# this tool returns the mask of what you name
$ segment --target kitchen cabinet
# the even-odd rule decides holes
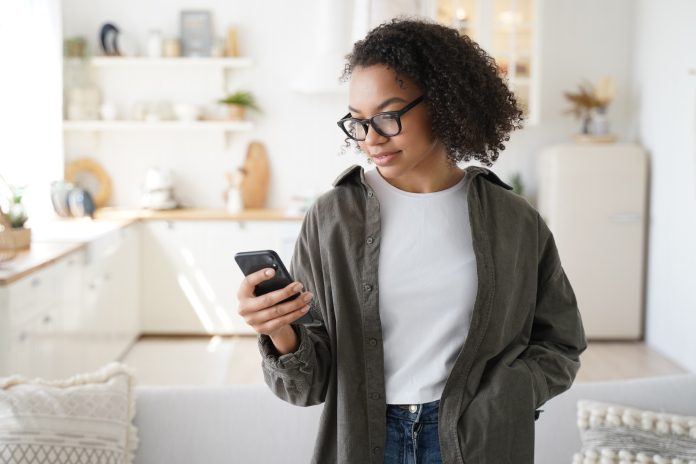
[[[540,92],[539,75],[538,4],[538,0],[428,0],[425,7],[431,17],[443,24],[452,27],[469,36],[493,57],[524,112],[527,124],[533,124],[538,121],[539,107],[538,96]]]
[[[31,377],[60,378],[95,369],[122,356],[141,333],[186,334],[255,334],[237,313],[236,291],[244,277],[234,261],[234,254],[239,251],[275,249],[288,267],[301,225],[301,220],[217,220],[148,220],[113,229],[106,228],[79,248],[36,271],[7,285],[0,286],[0,376],[18,374]]]
[[[244,276],[234,262],[234,254],[239,251],[266,249],[275,249],[288,267],[301,225],[301,221],[148,221],[143,224],[142,258],[143,272],[142,303],[142,328],[145,333],[214,334],[251,334],[255,333],[237,313],[237,303],[236,292]]]
[[[89,242],[86,246],[23,278],[0,288],[0,375],[19,374],[30,377],[58,378],[94,369],[121,356],[139,335],[139,229],[132,225],[105,234]]]
[[[106,359],[112,360],[120,357],[137,337],[140,329],[139,316],[139,227],[132,225],[111,232],[89,243],[83,273],[84,284],[81,311],[83,319],[80,336],[84,339],[83,348],[90,347],[85,354],[85,365],[97,367]]]

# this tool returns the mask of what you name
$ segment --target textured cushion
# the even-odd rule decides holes
[[[134,380],[126,366],[118,363],[111,363],[95,372],[74,376],[64,380],[29,379],[19,376],[0,378],[0,462],[6,464],[81,463],[125,464],[132,462],[137,444],[137,432],[132,423],[135,411]]]
[[[599,463],[603,464],[644,463],[667,464],[696,464],[696,417],[678,415],[665,412],[647,411],[619,404],[585,400],[579,400],[577,404],[577,420],[582,442],[582,450],[574,455],[573,464]]]

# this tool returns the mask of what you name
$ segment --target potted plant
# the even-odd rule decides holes
[[[511,177],[510,186],[513,187],[513,192],[521,196],[524,196],[524,184],[523,184],[521,175],[519,172],[515,172]]]
[[[566,99],[570,101],[573,106],[565,112],[572,114],[582,121],[581,136],[594,136],[605,137],[609,136],[608,131],[608,122],[606,116],[607,109],[613,98],[615,93],[614,79],[605,76],[597,85],[587,82],[578,85],[578,93],[565,92]]]
[[[228,109],[228,116],[230,120],[243,120],[245,117],[246,109],[249,108],[260,112],[260,109],[256,103],[255,99],[251,93],[247,91],[237,91],[218,101],[220,103],[227,105]]]
[[[16,249],[29,249],[31,241],[31,229],[24,227],[28,217],[24,204],[22,203],[24,191],[24,187],[13,186],[9,184],[0,175],[0,179],[4,184],[8,193],[6,194],[7,212],[3,211],[11,226],[10,232],[12,236]]]

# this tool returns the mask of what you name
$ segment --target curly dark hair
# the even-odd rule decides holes
[[[343,83],[349,79],[355,67],[382,64],[395,71],[397,76],[406,75],[424,91],[426,104],[432,119],[432,129],[434,136],[442,142],[446,149],[448,158],[451,164],[474,159],[487,166],[491,166],[497,159],[512,130],[522,128],[523,117],[515,97],[500,75],[494,59],[466,35],[460,35],[457,30],[424,19],[395,18],[372,29],[365,38],[356,42],[351,52],[346,57],[347,62],[340,79]]]

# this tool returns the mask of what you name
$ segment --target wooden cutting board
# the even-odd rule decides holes
[[[270,175],[270,169],[267,155],[264,146],[259,142],[253,142],[248,146],[245,162],[241,169],[243,176],[240,182],[240,193],[244,209],[252,209],[265,208],[268,194]]]

